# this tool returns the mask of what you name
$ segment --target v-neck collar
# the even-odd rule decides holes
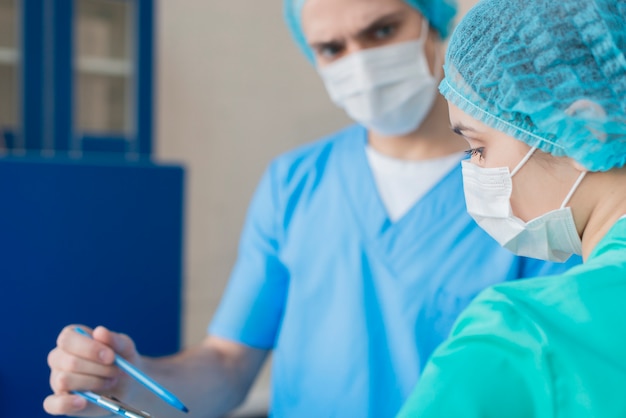
[[[377,237],[393,225],[387,214],[377,189],[371,169],[368,162],[365,150],[367,142],[367,130],[359,125],[355,125],[338,145],[342,186],[352,207],[355,216],[368,237]]]
[[[446,182],[448,177],[459,173],[459,184],[461,184],[459,168],[455,168],[446,174],[411,207],[401,218],[394,222],[390,219],[377,188],[373,173],[369,164],[366,153],[367,137],[367,130],[359,125],[355,125],[347,131],[342,141],[337,144],[341,182],[355,216],[358,220],[366,236],[371,239],[375,239],[399,229],[403,229],[405,224],[410,221],[416,216],[415,212],[421,210],[424,202],[431,198],[432,193],[437,193],[442,184]]]

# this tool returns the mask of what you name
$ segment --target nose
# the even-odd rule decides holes
[[[344,52],[344,56],[348,56],[348,55],[368,49],[368,46],[363,43],[364,42],[360,42],[357,40],[349,40],[346,44]]]

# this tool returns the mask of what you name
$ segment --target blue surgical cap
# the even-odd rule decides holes
[[[570,157],[592,171],[603,171],[626,165],[626,0],[483,0],[474,7],[457,26],[450,40],[445,63],[445,77],[439,88],[447,100],[483,123],[553,155]]]
[[[457,12],[456,0],[403,0],[408,4],[413,7],[418,11],[428,20],[430,27],[434,28],[439,34],[442,39],[447,38],[450,32],[453,20]],[[301,21],[302,10],[306,0],[284,0],[284,13],[286,22],[297,44],[311,62],[314,62],[314,55],[307,43],[302,29],[302,19]]]

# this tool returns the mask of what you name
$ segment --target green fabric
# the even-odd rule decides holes
[[[587,262],[561,275],[519,281],[495,286],[481,293],[458,319],[449,339],[437,349],[429,361],[419,383],[397,417],[529,418],[626,417],[626,255],[626,218],[621,218],[596,247]]]

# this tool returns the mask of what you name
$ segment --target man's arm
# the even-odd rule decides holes
[[[148,411],[157,417],[219,417],[237,407],[244,399],[263,363],[268,352],[209,335],[199,344],[170,356],[159,358],[150,358],[139,356],[129,336],[114,333],[102,327],[95,328],[93,340],[80,335],[73,330],[74,326],[68,326],[59,335],[56,348],[51,351],[48,360],[51,370],[50,382],[54,393],[44,400],[44,409],[52,415],[98,416],[106,415],[106,411],[89,404],[84,398],[68,393],[72,390],[89,390],[103,394],[112,394],[131,406]],[[178,397],[189,408],[190,414],[179,412],[126,375],[113,364],[114,352],[130,361]]]

